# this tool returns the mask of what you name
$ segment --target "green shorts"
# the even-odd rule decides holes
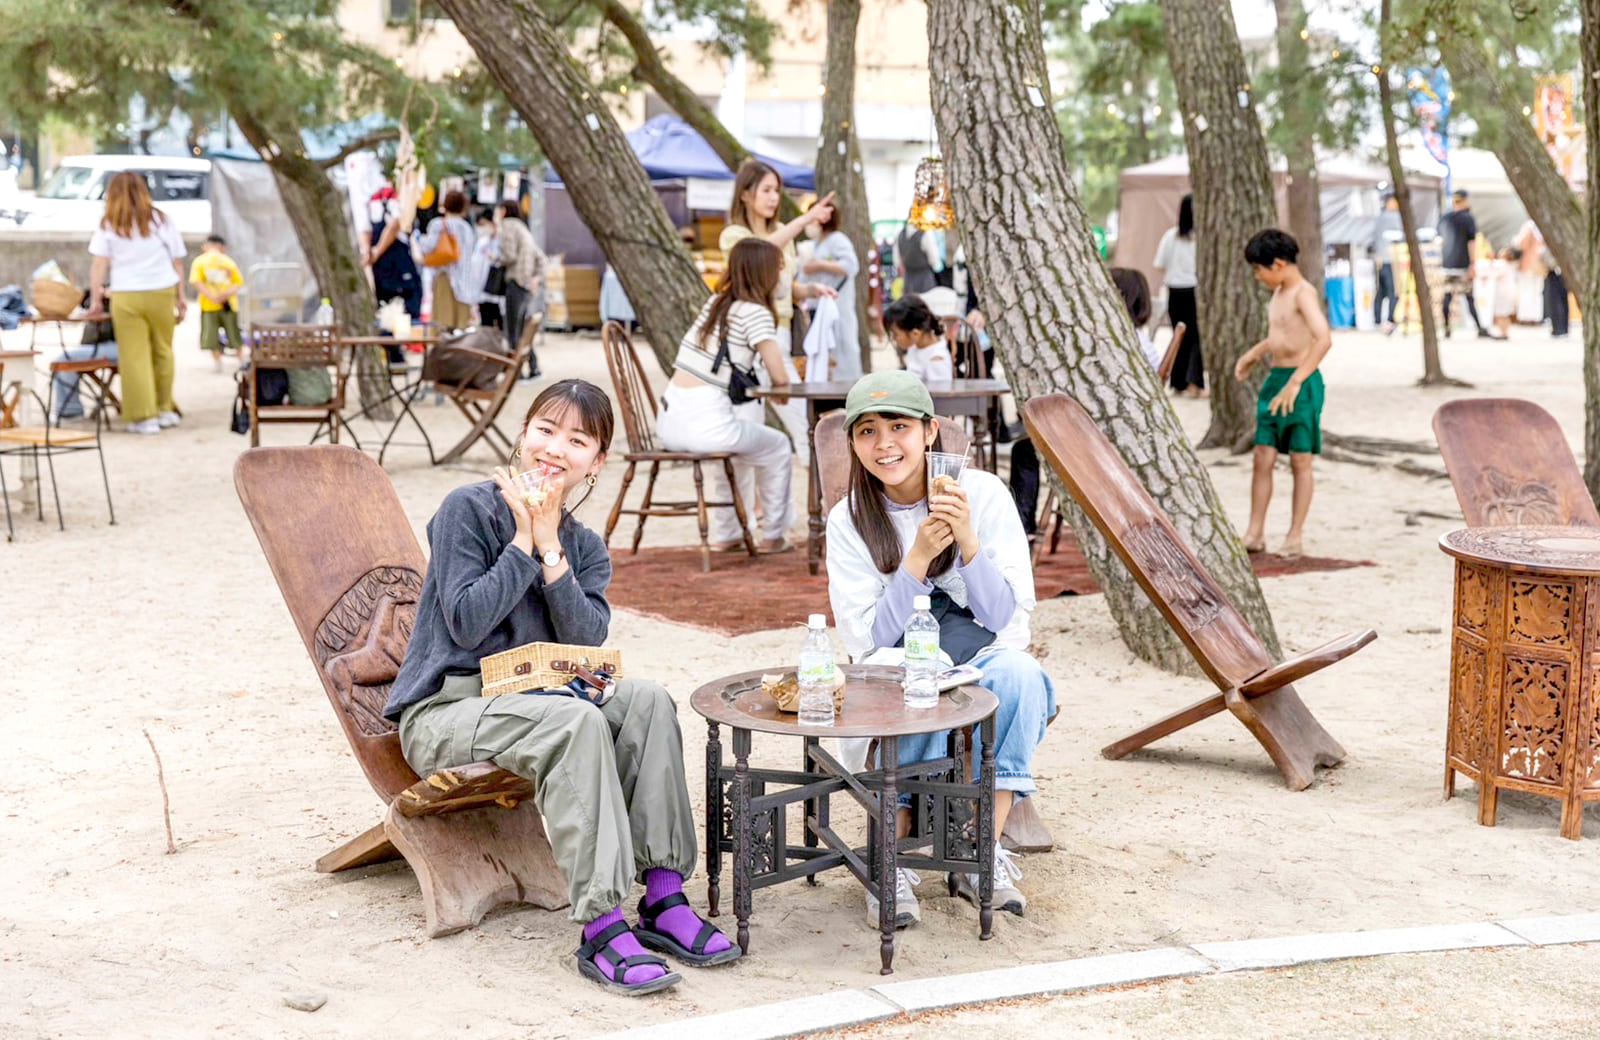
[[[1324,384],[1319,371],[1314,371],[1302,385],[1290,413],[1274,415],[1269,411],[1270,402],[1287,384],[1296,369],[1287,367],[1271,368],[1260,390],[1257,407],[1257,423],[1254,444],[1272,447],[1281,452],[1296,453],[1321,453],[1320,415],[1324,398]]]
[[[201,324],[200,347],[204,350],[219,352],[224,348],[218,331],[225,330],[227,334],[227,348],[233,350],[237,350],[241,341],[237,311],[226,309],[217,311],[201,311]]]

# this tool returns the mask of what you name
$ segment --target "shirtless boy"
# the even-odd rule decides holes
[[[1249,525],[1244,537],[1246,550],[1253,553],[1265,550],[1264,526],[1272,491],[1274,465],[1280,452],[1289,453],[1293,480],[1291,525],[1279,554],[1290,558],[1302,553],[1303,528],[1313,492],[1312,456],[1321,451],[1320,418],[1325,388],[1318,367],[1331,346],[1331,333],[1313,286],[1303,277],[1296,264],[1299,248],[1294,238],[1281,230],[1269,229],[1256,234],[1245,247],[1245,256],[1259,282],[1272,289],[1268,336],[1237,359],[1234,371],[1237,380],[1245,380],[1252,366],[1270,356],[1270,369],[1258,397]]]

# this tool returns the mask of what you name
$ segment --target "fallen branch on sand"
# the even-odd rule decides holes
[[[158,773],[158,779],[163,801],[163,812],[167,843],[166,854],[174,854],[177,850],[174,840],[170,816],[170,805],[168,793],[164,780],[164,773],[160,757],[152,738],[147,729],[141,730],[150,746],[155,759]]]

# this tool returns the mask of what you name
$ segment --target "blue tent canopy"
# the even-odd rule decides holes
[[[626,135],[632,149],[651,180],[694,178],[713,180],[731,180],[734,176],[702,136],[676,115],[664,114],[655,117]],[[813,169],[757,154],[756,157],[777,171],[788,189],[815,190],[815,174]],[[545,183],[560,184],[560,179],[553,168],[548,168]]]

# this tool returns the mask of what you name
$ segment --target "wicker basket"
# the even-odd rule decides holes
[[[621,650],[578,645],[543,642],[535,642],[483,658],[480,662],[484,696],[524,692],[529,690],[554,689],[567,685],[576,675],[578,667],[593,673],[604,668],[613,680],[623,677]]]
[[[83,295],[82,290],[69,284],[50,279],[39,279],[32,282],[32,303],[40,318],[47,320],[63,320],[79,305]]]

